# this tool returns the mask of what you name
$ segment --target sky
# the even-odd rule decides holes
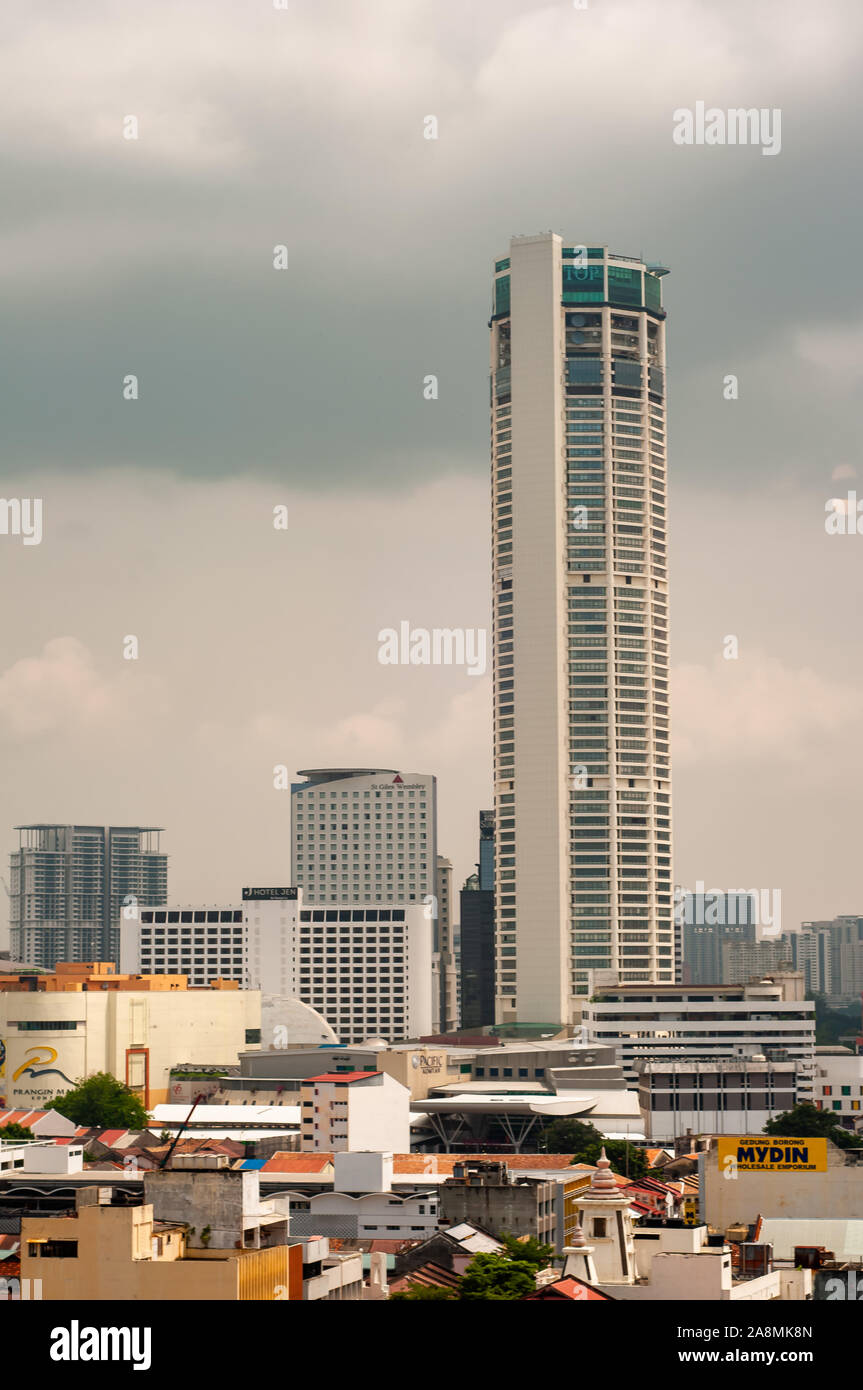
[[[825,504],[857,487],[862,353],[859,153],[862,10],[857,1],[588,0],[587,6],[519,0],[290,0],[283,10],[268,0],[150,0],[142,6],[51,0],[7,9],[1,21],[4,214],[0,226],[2,496],[43,499],[42,543],[0,534],[0,823],[11,851],[14,825],[35,820],[162,825],[172,901],[235,900],[243,883],[289,883],[289,793],[274,788],[274,769],[357,764],[437,774],[440,844],[461,884],[477,857],[477,814],[491,803],[491,680],[454,667],[380,665],[378,634],[384,627],[489,627],[488,334],[492,269],[513,235],[546,231],[667,265],[674,878],[687,886],[779,888],[783,927],[863,909],[858,870],[863,763],[862,536],[825,533]],[[675,144],[673,112],[696,105],[781,110],[781,149]],[[287,529],[274,529],[273,508],[288,507]],[[438,377],[438,399],[424,397],[427,375]]]

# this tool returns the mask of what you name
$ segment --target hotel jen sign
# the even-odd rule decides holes
[[[282,899],[295,901],[298,897],[298,887],[247,887],[242,890],[242,901],[265,901]]]

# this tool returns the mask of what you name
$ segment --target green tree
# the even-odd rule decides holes
[[[390,1301],[452,1301],[459,1297],[457,1290],[450,1287],[429,1286],[418,1284],[412,1284],[408,1290],[396,1292],[390,1295]]]
[[[519,1300],[536,1289],[536,1266],[528,1261],[511,1259],[508,1254],[501,1252],[477,1254],[461,1278],[458,1296],[460,1300],[476,1301],[481,1300]]]
[[[92,1075],[49,1103],[48,1108],[56,1110],[80,1126],[139,1130],[148,1127],[149,1118],[137,1095],[109,1073],[100,1072]]]
[[[572,1153],[574,1162],[596,1164],[604,1147],[608,1158],[615,1171],[636,1178],[644,1175],[648,1168],[646,1153],[643,1149],[624,1140],[607,1140],[591,1123],[569,1118],[562,1118],[551,1122],[544,1131],[540,1142],[543,1151],[551,1153]]]
[[[839,1148],[860,1148],[863,1144],[859,1137],[838,1125],[832,1112],[820,1110],[810,1102],[801,1102],[792,1109],[767,1122],[763,1132],[778,1137],[826,1137]]]
[[[503,1232],[500,1238],[505,1248],[505,1252],[512,1261],[529,1263],[536,1270],[547,1267],[551,1262],[554,1253],[552,1245],[543,1244],[534,1236],[520,1238],[511,1233]]]
[[[15,1122],[10,1122],[0,1130],[0,1138],[7,1141],[14,1140],[31,1140],[35,1137],[32,1131],[27,1127]]]

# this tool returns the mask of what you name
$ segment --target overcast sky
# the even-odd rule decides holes
[[[857,1],[589,0],[588,8],[517,0],[291,0],[283,12],[267,0],[149,0],[142,6],[46,0],[7,7],[1,24],[4,217],[0,229],[2,495],[45,499],[42,544],[0,535],[2,824],[47,820],[164,825],[173,900],[235,898],[244,882],[289,882],[289,793],[273,790],[273,766],[377,765],[438,774],[441,850],[455,861],[457,887],[474,865],[478,809],[491,804],[491,682],[458,669],[380,666],[377,632],[387,626],[487,627],[489,621],[488,320],[492,266],[514,234],[545,231],[665,263],[669,356],[675,879],[690,886],[781,888],[783,925],[863,909],[860,878],[863,536],[826,536],[824,502],[857,486],[863,341],[859,157],[862,8]],[[781,109],[781,152],[674,144],[673,111],[696,105]],[[423,399],[423,376],[439,376],[439,400]],[[722,659],[727,634],[739,637],[739,660]],[[125,636],[139,637],[139,660],[123,660]],[[288,270],[273,270],[273,246],[288,247]],[[738,376],[739,400],[723,400],[723,379]],[[288,531],[272,527],[276,505],[289,506]],[[138,376],[139,400],[123,400],[126,375]],[[438,140],[423,139],[426,116],[438,118]],[[137,118],[138,140],[122,138],[126,117]]]

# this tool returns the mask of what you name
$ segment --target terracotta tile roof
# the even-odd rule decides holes
[[[501,1155],[502,1159],[510,1168],[519,1169],[565,1169],[572,1166],[573,1154],[523,1154]]]
[[[29,1127],[30,1122],[34,1122],[49,1112],[42,1110],[18,1110],[0,1111],[0,1129],[8,1124],[15,1123]]]
[[[352,1071],[354,1072],[330,1073],[322,1074],[317,1076],[305,1078],[305,1082],[312,1083],[322,1082],[327,1083],[349,1083],[357,1080],[369,1078],[383,1074],[378,1071]]]
[[[665,1149],[661,1148],[647,1148],[645,1151],[649,1166],[651,1167],[655,1166],[656,1162],[660,1157],[667,1156]]]
[[[413,1248],[423,1241],[410,1239],[390,1240],[379,1238],[374,1238],[369,1242],[370,1253],[398,1254]]]
[[[548,1300],[564,1299],[574,1301],[609,1301],[608,1296],[596,1289],[574,1278],[567,1277],[546,1285],[534,1293],[526,1295],[523,1301]]]
[[[230,1139],[192,1138],[180,1138],[173,1151],[175,1154],[222,1153],[235,1158],[241,1158],[245,1156],[245,1149],[243,1145]],[[147,1152],[154,1157],[161,1157],[170,1147],[170,1142],[159,1145],[148,1147]],[[119,1152],[128,1152],[124,1149]]]
[[[412,1285],[421,1285],[427,1287],[435,1287],[456,1289],[459,1284],[459,1277],[449,1270],[434,1262],[430,1261],[400,1278],[390,1282],[389,1287],[390,1292],[396,1292],[409,1291]]]
[[[503,1154],[499,1155],[442,1153],[438,1154],[393,1154],[393,1173],[401,1175],[421,1175],[426,1174],[451,1176],[456,1163],[492,1158],[505,1163],[512,1170],[546,1170],[567,1169],[571,1166],[572,1154]]]
[[[644,1176],[628,1182],[628,1190],[634,1189],[663,1195],[671,1190],[671,1185],[656,1179]]]
[[[260,1171],[264,1173],[278,1172],[295,1173],[321,1173],[332,1164],[333,1155],[329,1153],[311,1154],[282,1151],[276,1151],[265,1163]]]
[[[107,1147],[113,1147],[117,1141],[128,1133],[128,1129],[106,1129],[96,1136],[98,1141]]]

